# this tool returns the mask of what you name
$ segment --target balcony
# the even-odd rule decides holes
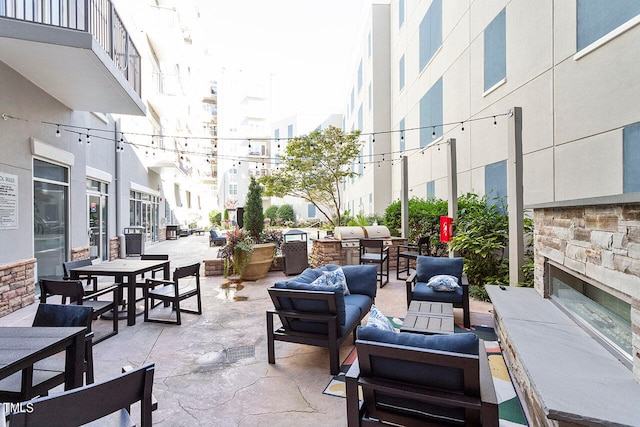
[[[110,0],[45,0],[37,2],[37,9],[33,6],[35,2],[25,2],[17,0],[0,0],[0,59],[19,73],[72,110],[135,115],[146,115],[146,108],[141,99],[141,58]]]

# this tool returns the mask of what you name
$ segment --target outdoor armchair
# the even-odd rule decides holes
[[[418,256],[416,263],[416,271],[409,276],[406,281],[406,286],[407,308],[412,300],[448,303],[452,303],[454,307],[463,308],[463,322],[465,328],[470,328],[469,293],[469,285],[467,277],[463,273],[463,258],[429,257],[431,256]],[[446,275],[453,276],[457,279],[459,287],[453,291],[441,291],[435,290],[428,285],[430,279],[438,275]]]
[[[176,268],[173,274],[173,280],[146,279],[146,284],[144,288],[144,322],[150,322],[165,323],[181,325],[181,313],[184,312],[195,314],[202,314],[202,308],[200,284],[200,263],[196,263],[191,265]],[[176,314],[176,320],[153,318],[149,317],[150,308],[153,308],[153,300],[159,300],[165,302],[171,303]],[[197,310],[181,308],[181,301],[194,296],[197,298]]]

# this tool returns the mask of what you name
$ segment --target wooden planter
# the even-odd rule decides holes
[[[241,276],[242,280],[246,280],[253,281],[265,277],[273,263],[275,244],[271,243],[265,243],[263,244],[258,244],[254,245],[248,264],[246,268]]]

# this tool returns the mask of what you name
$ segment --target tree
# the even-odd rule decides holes
[[[287,195],[301,198],[315,206],[318,211],[323,214],[332,225],[336,225],[335,216],[339,226],[341,219],[340,208],[342,201],[341,187],[344,181],[358,175],[352,168],[352,164],[359,154],[361,146],[359,138],[360,130],[346,135],[340,128],[330,126],[322,130],[315,130],[307,135],[300,136],[289,140],[286,150],[286,155],[279,169],[270,175],[260,178],[260,183],[264,185],[265,195],[270,196],[283,197]]]
[[[259,183],[252,177],[249,185],[243,217],[244,221],[244,227],[255,241],[259,240],[260,235],[264,228],[264,219],[262,203],[262,189]]]

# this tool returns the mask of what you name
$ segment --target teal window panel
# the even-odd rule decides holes
[[[358,70],[358,74],[357,78],[358,82],[358,94],[361,91],[363,82],[363,68],[362,59],[359,64]]]
[[[485,192],[487,200],[490,204],[496,205],[502,208],[506,207],[507,199],[507,163],[505,159],[504,161],[489,164],[485,166]]]
[[[640,192],[640,122],[625,127],[623,130],[623,192],[625,193]]]
[[[419,70],[422,71],[433,57],[442,44],[442,0],[434,0],[424,17],[419,27]]]
[[[288,138],[293,138],[293,126],[291,123],[287,128],[287,132]]]
[[[363,107],[361,104],[358,110],[358,118],[357,116],[358,122],[358,129],[361,130],[363,129]]]
[[[399,27],[400,29],[403,25],[405,18],[405,1],[403,0],[399,0],[398,12],[399,16]]]
[[[433,181],[428,181],[426,185],[426,198],[429,200],[435,199],[435,181],[431,180]]]
[[[577,35],[577,51],[583,49],[636,16],[640,14],[640,1],[636,0],[611,0],[607,1],[589,0],[577,0],[577,7],[576,16],[577,23],[576,27]]]
[[[443,93],[442,76],[420,100],[420,148],[428,146],[433,140],[442,136],[443,132],[442,124],[443,122]]]
[[[316,206],[312,204],[308,204],[308,212],[307,214],[308,218],[316,218]]]
[[[484,34],[484,90],[487,91],[506,77],[506,9],[503,9],[486,28]]]

